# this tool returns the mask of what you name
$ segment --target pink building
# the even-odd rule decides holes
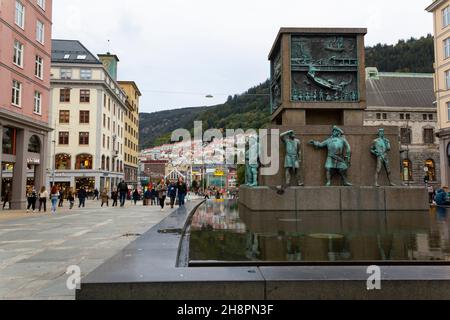
[[[50,69],[51,61],[52,0],[2,0],[0,4],[0,138],[2,145],[0,152],[1,169],[0,174],[1,182],[0,186],[2,198],[6,193],[10,195],[12,209],[24,208],[26,204],[25,192],[27,186],[34,185],[37,190],[45,183],[45,174],[48,167],[47,162],[48,134],[51,130],[49,122]]]

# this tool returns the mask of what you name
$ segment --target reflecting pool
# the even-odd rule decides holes
[[[230,200],[221,201],[209,200],[200,206],[194,214],[188,231],[189,243],[188,261],[190,265],[205,262],[230,262],[303,263],[318,262],[325,263],[381,261],[392,262],[450,262],[450,240],[448,212],[444,209],[435,208],[428,211],[406,212],[381,212],[377,211],[365,212],[255,212],[238,205],[236,201]]]

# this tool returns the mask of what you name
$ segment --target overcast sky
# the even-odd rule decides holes
[[[118,74],[119,80],[134,80],[144,95],[141,100],[141,112],[149,112],[191,106],[212,105],[225,102],[227,95],[239,93],[265,80],[269,75],[268,53],[280,27],[367,27],[366,45],[381,43],[395,44],[399,39],[423,36],[432,32],[432,15],[424,10],[431,0],[320,0],[314,1],[294,0],[137,0],[54,0],[53,25],[53,39],[78,39],[94,54],[108,52],[108,39],[111,41],[109,50],[118,55],[120,60]],[[208,94],[214,95],[213,99],[204,98]]]

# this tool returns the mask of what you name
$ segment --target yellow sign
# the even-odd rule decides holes
[[[224,176],[224,172],[220,170],[216,170],[214,174],[214,176]]]

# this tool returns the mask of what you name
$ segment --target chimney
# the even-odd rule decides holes
[[[99,59],[102,63],[105,68],[108,72],[111,77],[116,81],[117,81],[117,71],[119,59],[116,55],[115,55],[108,52],[105,54],[98,54]]]

